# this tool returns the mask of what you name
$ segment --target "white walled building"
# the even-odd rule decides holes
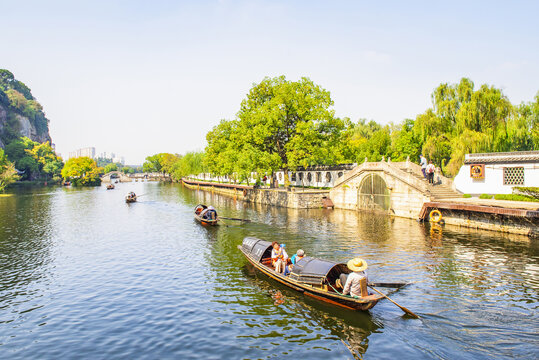
[[[454,184],[457,190],[466,194],[512,194],[514,186],[527,187],[539,187],[539,151],[523,151],[521,152],[485,153],[467,154],[463,165],[454,180]]]
[[[307,169],[300,168],[295,171],[288,171],[291,186],[302,187],[326,187],[330,188],[334,186],[335,181],[349,171],[356,167],[358,164],[341,164],[343,165],[327,166],[316,166],[305,168]],[[198,180],[207,181],[227,182],[231,180],[228,176],[217,177],[207,173],[192,177]],[[284,186],[284,171],[279,169],[275,174],[278,185]],[[252,185],[256,182],[257,174],[252,173],[248,183]],[[270,176],[266,177],[265,185],[270,185]]]
[[[353,169],[358,164],[344,164],[340,165],[328,166],[321,165],[304,168],[298,168],[297,171],[289,171],[288,173],[291,186],[303,187],[301,186],[310,187],[333,187],[336,180],[341,177],[347,172]],[[279,185],[284,185],[284,171],[276,171],[277,180]]]

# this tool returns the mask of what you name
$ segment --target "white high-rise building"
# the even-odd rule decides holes
[[[69,158],[84,157],[96,158],[95,157],[95,147],[86,147],[88,148],[84,148],[69,152]]]

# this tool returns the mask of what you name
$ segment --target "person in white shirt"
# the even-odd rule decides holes
[[[284,248],[284,244],[281,245],[276,242],[273,242],[272,245],[273,249],[271,255],[272,263],[276,272],[281,273],[283,273],[287,262],[288,256]]]
[[[427,166],[427,159],[422,155],[420,155],[420,160],[421,170],[423,174],[425,179],[427,178],[426,170]]]
[[[354,258],[347,263],[348,268],[354,272],[347,275],[342,273],[340,277],[341,284],[344,284],[343,293],[345,295],[349,294],[354,297],[361,297],[361,286],[360,281],[363,277],[368,281],[366,270],[368,266],[365,260],[358,258]]]

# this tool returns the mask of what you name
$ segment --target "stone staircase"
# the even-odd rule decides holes
[[[453,189],[452,182],[450,179],[446,178],[441,175],[436,173],[434,177],[434,185],[429,184],[427,180],[423,176],[421,169],[417,164],[407,163],[400,163],[399,166],[400,169],[410,174],[419,180],[425,183],[429,192],[431,197],[431,201],[434,201],[442,199],[447,199],[462,198],[462,194],[459,192]]]

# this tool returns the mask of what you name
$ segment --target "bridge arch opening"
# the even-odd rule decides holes
[[[365,176],[363,180],[362,180],[358,189],[358,208],[362,209],[377,210],[381,210],[386,211],[390,209],[390,192],[384,179],[380,175],[371,173]]]

